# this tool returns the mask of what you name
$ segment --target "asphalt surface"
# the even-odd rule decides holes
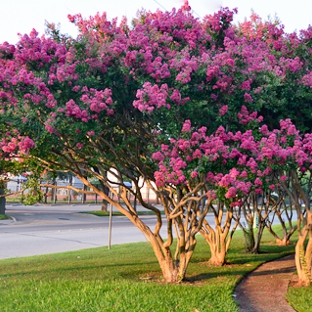
[[[68,251],[127,243],[146,241],[145,236],[125,216],[113,216],[111,238],[109,241],[109,217],[98,217],[93,215],[81,213],[83,211],[91,211],[100,210],[100,205],[61,205],[50,206],[44,205],[27,206],[19,205],[7,205],[6,215],[13,216],[14,220],[0,220],[0,232],[1,238],[0,259],[20,257],[52,253]],[[147,225],[153,228],[156,219],[152,216],[142,216]]]
[[[6,214],[13,217],[13,220],[0,220],[0,232],[1,238],[0,259],[12,258],[69,251],[90,248],[107,246],[108,247],[118,244],[141,242],[147,241],[141,231],[124,216],[113,216],[111,236],[109,229],[109,217],[100,217],[89,214],[81,213],[81,212],[101,210],[101,204],[81,205],[82,204],[71,205],[40,205],[26,206],[19,204],[7,204],[6,209]],[[154,216],[140,216],[152,230],[155,225],[156,221]],[[164,217],[161,233],[166,239],[166,221]],[[209,223],[213,224],[213,216],[208,214],[207,218]],[[138,205],[136,210],[145,210],[145,208]]]

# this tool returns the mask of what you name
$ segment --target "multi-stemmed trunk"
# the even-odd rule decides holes
[[[207,222],[208,221],[204,219],[200,233],[204,238],[208,244],[210,248],[211,256],[209,260],[209,263],[216,266],[222,266],[226,261],[226,255],[228,250],[234,233],[237,227],[238,223],[237,221],[231,229],[231,225],[233,217],[233,213],[232,208],[227,210],[225,216],[223,210],[223,205],[221,205],[217,208],[212,208],[215,216],[214,221],[214,227]]]
[[[253,192],[248,195],[244,200],[242,204],[239,208],[236,215],[235,214],[234,219],[239,221],[239,227],[242,229],[244,237],[246,251],[256,254],[260,252],[260,245],[263,232],[265,227],[273,235],[279,244],[287,244],[291,235],[292,235],[295,230],[291,222],[292,213],[285,212],[286,208],[284,199],[285,197],[285,192],[279,191],[277,199],[272,197],[271,190],[264,195],[260,196]],[[281,239],[272,226],[275,217],[277,217],[283,229],[283,236]],[[288,230],[283,218],[285,214],[290,225],[290,230]]]
[[[138,218],[134,218],[132,221],[142,232],[146,237],[150,243],[159,264],[161,269],[163,278],[166,283],[177,283],[183,281],[185,275],[196,245],[196,241],[195,237],[188,237],[190,245],[185,244],[185,237],[180,236],[177,240],[177,248],[179,255],[178,257],[175,256],[170,247],[172,246],[172,240],[163,241],[159,234],[160,233],[153,232]]]
[[[311,285],[312,281],[312,211],[308,210],[306,212],[307,214],[304,221],[305,225],[298,231],[298,240],[296,244],[295,253],[295,258],[296,266],[298,277],[298,284],[303,286],[307,286]],[[307,245],[306,242],[307,238],[308,240]],[[305,246],[306,243],[306,248]]]
[[[295,260],[298,277],[298,285],[303,286],[308,286],[312,284],[312,210],[310,210],[310,195],[312,188],[312,184],[311,175],[309,176],[308,181],[304,180],[305,190],[303,188],[303,184],[298,175],[298,171],[291,170],[288,175],[289,183],[287,184],[283,182],[281,184],[289,196],[297,211],[297,220],[298,238],[295,249]],[[304,210],[303,212],[301,203],[304,203]]]
[[[293,210],[292,205],[291,203],[288,207],[286,204],[284,200],[283,201],[274,212],[274,216],[276,216],[282,229],[282,235],[278,235],[277,233],[272,226],[273,222],[267,222],[266,225],[267,230],[272,234],[275,239],[277,245],[280,246],[286,246],[290,244],[290,239],[297,229],[297,225],[293,225]]]
[[[203,220],[207,212],[210,201],[207,204],[206,209],[200,210],[199,207],[204,196],[192,196],[197,193],[196,189],[176,201],[174,192],[169,193],[165,196],[160,194],[167,221],[167,240],[164,240],[160,234],[162,223],[162,216],[160,210],[151,204],[144,201],[141,196],[140,192],[136,192],[139,202],[147,209],[154,212],[156,217],[156,222],[153,230],[145,224],[142,218],[138,215],[136,210],[131,203],[125,187],[121,187],[121,193],[112,187],[110,191],[116,196],[120,195],[123,205],[107,196],[103,190],[94,186],[86,179],[82,176],[78,176],[83,182],[100,196],[114,206],[130,220],[145,236],[148,240],[153,250],[161,269],[163,278],[166,283],[177,283],[182,281],[185,277],[186,271],[194,251],[197,242],[195,236],[199,231]],[[174,231],[177,239],[177,246],[175,252],[172,250],[174,241]],[[137,184],[135,189],[139,190],[139,185]]]
[[[244,238],[246,251],[251,253],[256,254],[260,253],[260,246],[261,240],[265,226],[266,222],[266,216],[263,217],[261,214],[261,210],[256,209],[252,215],[250,215],[248,220],[247,221],[247,227],[243,227],[241,223],[239,223],[240,227],[243,231]]]

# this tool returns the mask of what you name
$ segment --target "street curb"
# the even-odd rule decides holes
[[[5,225],[16,222],[17,220],[13,217],[9,216],[10,218],[11,219],[6,219],[0,220],[0,225]]]

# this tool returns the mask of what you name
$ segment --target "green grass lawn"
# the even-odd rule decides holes
[[[162,283],[160,270],[150,246],[146,243],[138,243],[112,246],[111,251],[104,247],[71,252],[40,256],[4,260],[0,260],[0,303],[1,311],[45,312],[52,311],[76,312],[109,311],[153,311],[157,312],[178,311],[199,312],[208,311],[229,312],[238,310],[232,296],[235,285],[242,277],[262,263],[292,252],[294,246],[277,247],[272,244],[272,238],[266,232],[261,254],[257,255],[245,254],[241,234],[239,230],[235,236],[228,255],[228,264],[223,267],[210,267],[206,261],[209,257],[209,248],[200,236],[194,256],[188,270],[187,281],[180,284],[170,285]],[[311,300],[308,306],[312,307]]]
[[[0,220],[1,220],[11,219],[12,218],[7,215],[5,214],[0,214]]]
[[[312,286],[308,287],[301,288],[293,287],[289,287],[286,298],[296,310],[296,311],[303,312],[312,312]]]

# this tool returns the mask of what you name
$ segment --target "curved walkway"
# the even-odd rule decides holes
[[[289,283],[292,280],[295,267],[294,255],[291,255],[266,263],[260,266],[241,281],[237,286],[234,292],[235,301],[239,304],[239,311],[244,312],[291,312],[295,311],[288,303],[285,299]]]

